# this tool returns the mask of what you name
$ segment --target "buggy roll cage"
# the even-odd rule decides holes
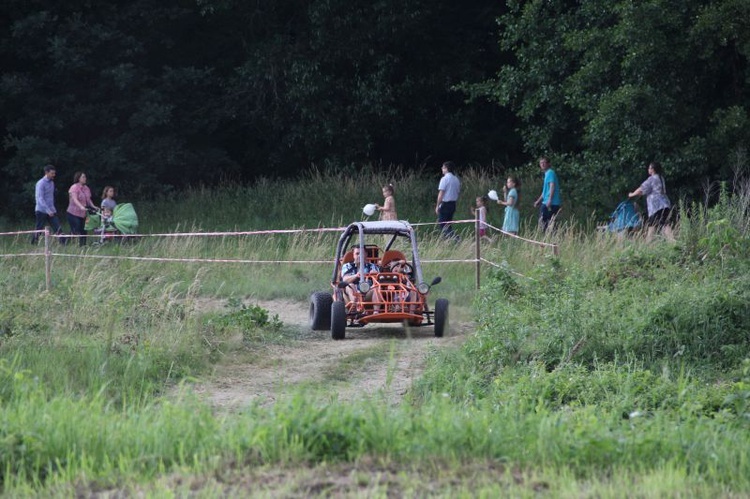
[[[384,248],[384,252],[389,250],[400,236],[408,238],[411,246],[411,265],[414,270],[413,279],[417,285],[424,283],[415,232],[411,225],[406,221],[364,221],[350,224],[343,232],[337,244],[335,262],[331,283],[335,286],[340,280],[340,275],[342,260],[353,237],[357,235],[359,240],[360,260],[357,264],[360,280],[364,283],[364,272],[367,255],[365,240],[365,235],[392,235]]]

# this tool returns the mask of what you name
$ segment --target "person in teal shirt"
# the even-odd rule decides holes
[[[539,162],[540,168],[544,174],[544,180],[542,193],[537,199],[534,204],[535,207],[540,206],[540,225],[543,231],[546,232],[551,222],[560,210],[562,198],[561,197],[561,191],[558,178],[555,171],[550,166],[550,160],[546,157],[540,157]]]

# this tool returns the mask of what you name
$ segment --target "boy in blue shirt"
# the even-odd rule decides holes
[[[546,157],[542,157],[539,161],[540,168],[544,174],[544,180],[543,189],[541,194],[534,203],[535,207],[540,206],[540,222],[543,232],[546,232],[551,221],[559,211],[561,206],[561,192],[558,178],[554,170],[550,166],[550,160]]]

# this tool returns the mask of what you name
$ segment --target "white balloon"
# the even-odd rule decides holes
[[[498,201],[499,199],[497,191],[493,190],[491,190],[488,192],[488,196],[491,200],[495,201]]]
[[[366,204],[363,208],[363,213],[367,216],[371,216],[375,213],[376,209],[376,205],[374,204]]]

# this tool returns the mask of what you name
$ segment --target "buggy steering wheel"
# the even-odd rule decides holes
[[[400,264],[398,260],[394,260],[389,266],[391,272],[395,272],[405,274],[413,274],[413,267],[407,262]]]
[[[400,272],[404,274],[409,274],[409,275],[413,274],[414,269],[413,268],[410,263],[406,263],[400,266],[401,268]]]

